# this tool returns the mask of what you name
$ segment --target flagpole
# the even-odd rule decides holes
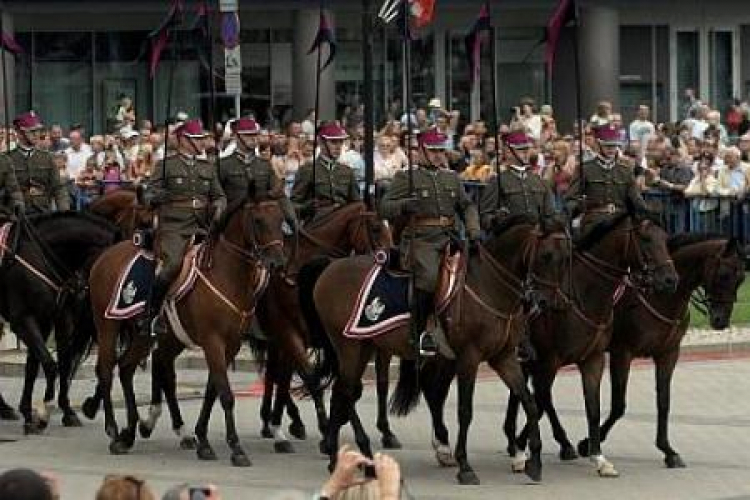
[[[499,174],[500,146],[499,148],[500,137],[499,112],[497,104],[497,68],[496,45],[496,29],[492,23],[491,0],[486,0],[486,7],[490,23],[491,49],[491,70],[490,74],[491,78],[492,96],[493,129],[495,136],[495,148],[496,170],[496,174]],[[499,188],[499,175],[497,175],[498,186]]]
[[[172,61],[170,67],[170,72],[168,80],[167,99],[165,120],[164,153],[162,164],[162,175],[164,175],[166,171],[166,166],[168,154],[169,140],[169,132],[170,116],[172,112],[172,96],[173,92],[176,69],[178,63],[179,53],[177,46],[179,39],[179,30],[178,28],[181,23],[181,19],[176,19],[174,27],[174,39],[172,43],[171,50]],[[179,16],[182,14],[180,10],[176,15]]]
[[[221,175],[221,153],[220,142],[221,136],[217,133],[216,120],[216,87],[214,50],[215,42],[210,2],[204,2],[207,32],[209,64],[209,90],[210,94],[209,111],[209,122],[211,129],[211,135],[214,139],[216,154],[216,163],[217,173]],[[217,0],[217,13],[218,11],[218,4],[220,0]]]
[[[316,181],[316,158],[318,142],[318,132],[320,97],[321,67],[321,47],[322,43],[317,43],[316,71],[315,95],[314,114],[314,118],[313,123],[314,127],[313,148],[312,171],[312,186],[313,196],[312,211],[314,216],[316,209],[317,196]],[[319,7],[319,21],[320,23],[324,14],[323,4],[324,0],[320,0]]]
[[[404,73],[404,83],[406,99],[404,106],[406,113],[407,120],[406,143],[407,157],[408,179],[409,196],[414,196],[414,179],[412,165],[411,141],[412,137],[412,125],[410,105],[411,99],[411,65],[410,61],[411,49],[411,39],[409,31],[409,7],[408,0],[402,0],[403,41],[404,47],[403,53],[404,53],[403,69]]]
[[[371,0],[362,0],[363,13],[362,18],[362,27],[363,37],[362,41],[364,74],[364,104],[365,108],[364,123],[364,137],[365,185],[364,199],[368,209],[373,208],[371,190],[374,183],[374,105],[373,72],[373,22],[371,8]]]
[[[6,147],[5,152],[10,152],[10,148],[11,144],[10,139],[10,127],[8,90],[7,79],[6,50],[4,42],[1,47],[2,51],[1,59],[2,69],[3,101],[5,134],[5,141]],[[4,28],[4,9],[0,7],[0,36],[4,37],[5,33]]]
[[[579,29],[579,17],[578,6],[575,0],[570,0],[573,2],[574,18],[573,34],[574,54],[574,68],[576,96],[576,111],[579,134],[578,148],[579,158],[579,173],[581,181],[585,186],[585,180],[582,166],[583,162],[583,155],[584,129],[582,107],[580,61],[580,48],[578,31]]]

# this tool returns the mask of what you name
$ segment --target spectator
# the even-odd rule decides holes
[[[120,95],[120,100],[115,113],[115,123],[117,130],[127,126],[133,126],[136,122],[135,112],[132,100],[131,98],[123,94]]]
[[[374,157],[374,178],[376,183],[380,183],[384,185],[389,184],[389,182],[398,171],[406,167],[407,159],[405,154],[397,145],[397,141],[394,137],[387,135],[381,135],[377,141],[377,148]]]
[[[70,141],[63,136],[63,132],[62,127],[58,124],[53,124],[50,128],[49,137],[50,135],[50,152],[54,153],[57,152],[66,150],[70,145]]]
[[[102,181],[104,185],[104,192],[106,193],[120,188],[122,180],[122,172],[121,167],[114,152],[112,151],[108,151],[105,156],[101,176]]]
[[[126,169],[131,167],[132,164],[136,161],[139,145],[137,139],[141,136],[138,132],[129,127],[127,127],[120,130],[120,138],[121,150],[125,164]]]
[[[463,180],[479,182],[486,182],[492,173],[492,168],[489,164],[483,150],[478,146],[470,150],[470,159],[468,165],[460,175]]]
[[[65,150],[65,154],[67,157],[67,170],[69,178],[74,179],[77,177],[79,171],[84,168],[87,160],[93,153],[91,147],[87,144],[86,144],[80,131],[72,131],[69,136],[70,142],[70,146]]]
[[[54,500],[59,499],[59,494],[52,489],[57,489],[47,479],[33,470],[21,468],[17,468],[4,472],[0,477],[0,499],[15,500]]]
[[[528,97],[524,97],[520,102],[518,120],[525,128],[527,133],[536,141],[540,139],[542,128],[542,123],[540,115],[536,113],[534,100]]]
[[[144,480],[128,475],[119,476],[119,475],[106,476],[96,495],[96,500],[156,500],[154,495]]]
[[[693,200],[691,204],[692,211],[695,213],[693,230],[706,232],[714,226],[713,221],[715,220],[719,205],[718,200],[709,198],[718,194],[718,182],[712,171],[712,166],[714,162],[713,156],[709,154],[701,157],[697,165],[697,173],[691,181],[684,193],[686,197],[690,198],[695,197],[700,197],[700,199]]]
[[[152,146],[148,143],[139,148],[135,161],[130,166],[128,173],[128,178],[135,183],[140,182],[145,179],[150,178],[156,165]]]
[[[688,123],[691,128],[691,133],[693,137],[700,141],[704,140],[704,134],[709,125],[709,124],[706,120],[709,110],[708,106],[702,105],[702,104],[695,107],[693,114],[684,122]]]
[[[348,445],[343,445],[339,451],[335,469],[322,488],[319,496],[339,500],[363,500],[367,499],[396,500],[401,498],[401,476],[399,464],[392,458],[378,452],[372,461],[358,452],[350,450]],[[366,466],[372,466],[375,471],[376,479],[368,479],[360,475],[360,470]]]
[[[611,122],[612,106],[610,102],[606,101],[601,101],[597,106],[596,113],[590,118],[589,123],[592,128],[597,128],[608,124]]]
[[[738,147],[741,153],[741,160],[746,163],[750,163],[750,132],[740,136],[738,143]]]
[[[549,185],[555,197],[555,204],[558,209],[562,209],[562,200],[569,187],[576,170],[576,162],[575,155],[571,154],[570,146],[568,142],[564,140],[556,140],[552,147],[551,163],[546,166],[542,173],[542,177]]]
[[[653,123],[649,119],[650,110],[648,106],[644,105],[640,105],[638,109],[636,119],[632,121],[629,127],[629,138],[632,140],[637,140],[644,144],[648,138],[654,135],[656,131]]]
[[[308,138],[312,138],[315,132],[316,115],[314,109],[309,109],[302,122],[301,123],[301,132],[305,134]]]
[[[740,152],[738,148],[734,147],[730,147],[725,150],[724,157],[724,168],[719,170],[718,179],[718,193],[724,196],[730,196],[739,198],[743,197],[747,189],[747,180],[746,173],[742,167],[740,159]]]
[[[96,158],[93,156],[87,160],[86,165],[78,174],[75,180],[76,192],[76,206],[79,211],[86,208],[100,192],[100,182],[102,179],[102,175],[101,171],[97,166]]]
[[[187,484],[181,484],[170,489],[162,496],[162,500],[222,500],[218,490],[218,489],[215,485],[197,486],[190,486]]]
[[[694,89],[690,88],[686,88],[684,92],[684,98],[682,108],[682,115],[684,119],[688,119],[692,116],[694,116],[697,110],[702,104],[701,102],[695,95]]]

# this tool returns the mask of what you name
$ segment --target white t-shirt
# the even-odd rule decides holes
[[[641,120],[637,119],[632,121],[629,128],[629,136],[631,141],[636,140],[642,145],[646,144],[646,139],[655,133],[655,127],[653,123],[647,120]]]
[[[85,167],[86,162],[93,154],[90,146],[84,143],[80,147],[78,151],[76,151],[71,147],[67,148],[65,152],[67,159],[67,171],[71,179],[77,178],[79,171]]]

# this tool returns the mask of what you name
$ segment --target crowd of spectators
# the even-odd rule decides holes
[[[427,106],[404,112],[398,103],[389,106],[386,120],[378,127],[374,141],[374,178],[379,189],[386,189],[395,173],[409,165],[405,136],[434,127],[446,134],[449,164],[467,183],[484,183],[515,160],[502,143],[503,134],[518,130],[526,131],[534,143],[530,167],[548,182],[558,204],[574,176],[581,152],[585,162],[598,154],[593,132],[596,127],[613,126],[620,129],[622,143],[621,156],[634,170],[640,188],[645,192],[669,197],[672,201],[698,196],[691,209],[702,215],[728,211],[720,199],[743,199],[750,185],[750,103],[735,101],[723,113],[698,99],[690,88],[685,92],[681,119],[673,123],[655,123],[648,105],[639,106],[631,123],[623,123],[622,115],[608,102],[601,102],[584,124],[583,144],[579,145],[577,135],[560,133],[551,105],[539,105],[529,98],[521,99],[509,122],[501,124],[498,136],[493,136],[484,120],[468,121],[458,112],[445,109],[438,98],[431,99]],[[84,207],[93,197],[127,183],[138,183],[149,177],[165,154],[165,129],[149,120],[137,120],[130,100],[124,97],[118,107],[111,135],[89,135],[77,124],[65,130],[58,124],[52,124],[43,136],[41,146],[52,152],[62,178],[68,182],[77,207]],[[291,181],[300,166],[314,157],[315,111],[311,110],[301,118],[263,131],[256,154],[269,160],[278,176]],[[339,120],[351,134],[339,161],[352,167],[360,179],[364,179],[364,108],[358,104],[344,108]],[[211,143],[207,154],[225,157],[234,151],[229,123],[217,124],[216,141]],[[188,118],[187,114],[179,112],[169,130]],[[0,137],[5,148],[5,131],[0,129]],[[14,139],[11,129],[11,148]]]

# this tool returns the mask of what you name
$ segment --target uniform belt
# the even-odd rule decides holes
[[[165,205],[175,208],[184,208],[197,210],[204,209],[209,205],[205,201],[198,199],[194,199],[190,200],[184,200],[174,201]]]
[[[30,187],[24,189],[25,192],[32,196],[40,196],[45,194],[45,192],[43,188],[34,186],[30,186]]]
[[[413,220],[414,225],[418,227],[449,227],[454,226],[454,217],[449,217],[441,216],[439,217],[415,217]]]
[[[587,208],[586,212],[591,213],[596,213],[613,214],[621,210],[613,203],[609,203],[607,204],[601,205],[591,208]]]

